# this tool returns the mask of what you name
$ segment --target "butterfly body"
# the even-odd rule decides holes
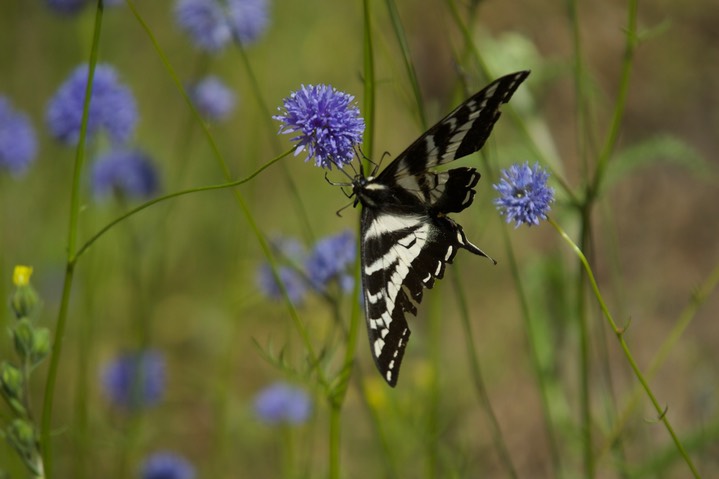
[[[500,114],[499,106],[507,101],[530,72],[523,71],[501,77],[471,97],[422,135],[375,177],[361,173],[352,180],[352,193],[355,197],[354,205],[361,204],[361,271],[365,311],[370,347],[376,366],[390,386],[395,386],[410,332],[405,316],[407,312],[416,315],[425,288],[432,288],[436,279],[443,278],[446,264],[452,262],[460,248],[481,256],[488,256],[467,239],[461,226],[446,215],[464,210],[472,203],[480,174],[473,168],[464,167],[438,172],[432,168],[475,152],[483,146]]]

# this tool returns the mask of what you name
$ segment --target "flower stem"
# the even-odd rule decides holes
[[[701,477],[676,434],[668,418],[668,410],[660,405],[634,358],[624,338],[625,328],[619,328],[614,320],[605,303],[593,274],[592,269],[582,251],[564,231],[552,218],[548,218],[548,221],[569,245],[578,257],[584,268],[594,294],[604,315],[611,327],[620,344],[622,350],[634,373],[658,414],[658,418],[664,425],[672,439],[680,455],[681,455],[695,478]]]
[[[79,138],[76,150],[71,191],[70,208],[66,251],[67,256],[63,288],[45,388],[41,424],[41,443],[45,473],[48,478],[53,477],[51,433],[54,395],[61,355],[74,274],[75,261],[74,252],[77,239],[77,233],[80,207],[81,179],[85,157],[85,145],[87,134],[88,116],[95,69],[97,62],[104,6],[102,0],[98,0],[95,18],[93,35],[90,54],[88,73]]]

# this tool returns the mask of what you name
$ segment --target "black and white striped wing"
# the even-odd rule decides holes
[[[400,186],[410,189],[415,188],[414,180],[424,172],[433,167],[461,158],[477,151],[484,145],[501,113],[500,106],[508,102],[518,87],[529,75],[530,71],[520,71],[499,78],[468,99],[417,139],[386,168],[380,174],[377,179],[384,184],[395,182]]]
[[[361,252],[364,301],[370,347],[376,366],[390,386],[395,386],[404,352],[410,333],[405,316],[408,312],[416,316],[418,306],[422,299],[424,288],[432,288],[435,280],[443,277],[446,263],[451,263],[460,247],[481,255],[485,254],[467,240],[461,227],[450,218],[427,215],[405,215],[366,208],[362,212],[361,226],[362,244]]]

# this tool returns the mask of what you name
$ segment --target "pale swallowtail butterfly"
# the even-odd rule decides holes
[[[443,278],[446,264],[452,262],[460,248],[481,256],[488,256],[467,239],[461,226],[446,215],[466,209],[472,203],[480,174],[475,168],[463,167],[440,172],[432,171],[433,167],[447,163],[475,152],[483,146],[500,114],[499,107],[510,99],[517,88],[529,75],[529,71],[520,71],[499,78],[471,97],[417,139],[380,173],[367,176],[361,171],[352,181],[352,193],[355,197],[354,206],[361,203],[361,270],[365,312],[370,348],[377,368],[390,386],[395,387],[410,332],[405,316],[408,311],[415,316],[425,288],[432,288],[436,279]]]

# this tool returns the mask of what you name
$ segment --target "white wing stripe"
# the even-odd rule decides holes
[[[375,218],[370,226],[367,230],[364,239],[367,240],[400,230],[414,227],[423,221],[423,217],[419,216],[399,216],[384,214]]]

